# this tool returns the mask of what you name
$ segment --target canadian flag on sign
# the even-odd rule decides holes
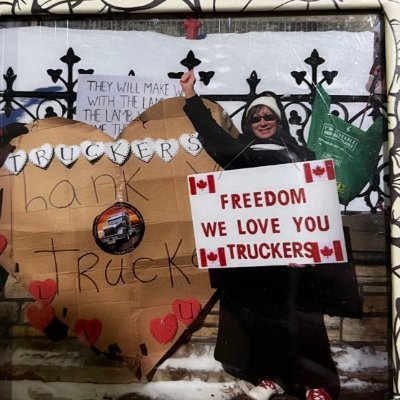
[[[314,182],[320,180],[331,180],[335,179],[335,175],[334,164],[333,160],[327,159],[329,160],[320,160],[310,163],[304,163],[303,165],[306,183]]]
[[[226,261],[225,250],[223,247],[219,247],[221,248],[213,249],[205,249],[203,248],[199,250],[200,262],[200,266],[203,267],[223,267],[227,265]]]
[[[204,174],[200,175],[190,176],[189,179],[190,194],[192,195],[203,194],[207,194],[214,193],[216,192],[214,176],[210,174],[206,175],[207,174]]]
[[[336,240],[327,243],[317,242],[312,243],[313,250],[312,251],[312,255],[314,262],[319,263],[325,263],[345,261],[344,252],[343,254],[342,244],[340,240]]]

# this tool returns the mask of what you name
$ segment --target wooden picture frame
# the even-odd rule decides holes
[[[391,199],[390,220],[390,261],[392,296],[392,337],[387,339],[392,346],[393,380],[393,399],[400,399],[400,213],[400,44],[400,0],[240,0],[83,0],[79,1],[69,0],[48,1],[32,0],[5,0],[0,5],[0,13],[4,18],[15,19],[38,15],[53,16],[76,16],[104,15],[108,13],[127,14],[135,14],[144,13],[148,16],[170,13],[177,13],[182,15],[207,13],[240,15],[238,13],[249,13],[256,12],[263,15],[273,15],[277,13],[289,13],[294,16],[298,13],[322,13],[326,12],[341,13],[360,12],[364,10],[370,12],[378,12],[384,14],[385,34],[385,47],[387,94],[387,105]]]

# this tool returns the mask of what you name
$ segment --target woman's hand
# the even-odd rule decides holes
[[[183,90],[185,98],[189,98],[195,96],[196,94],[194,87],[196,81],[195,76],[193,70],[184,73],[181,78],[180,81],[181,86]]]

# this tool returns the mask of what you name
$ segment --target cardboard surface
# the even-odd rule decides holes
[[[126,149],[126,142],[113,142],[109,136],[83,123],[59,118],[40,120],[29,125],[30,133],[14,139],[13,144],[28,155],[25,167],[13,174],[3,166],[0,174],[3,197],[1,232],[7,239],[8,245],[0,260],[1,264],[29,289],[35,301],[25,312],[31,324],[54,340],[61,340],[72,330],[81,342],[108,356],[120,358],[143,375],[148,374],[188,327],[212,296],[208,273],[197,268],[186,177],[190,174],[215,171],[218,167],[204,150],[195,155],[180,143],[181,136],[194,134],[193,127],[182,111],[183,98],[175,98],[164,101],[149,109],[127,127],[118,139],[127,141],[128,145],[146,138],[152,138],[155,144],[160,141],[164,159],[156,152],[143,161]],[[61,158],[69,159],[84,140],[91,142],[90,152],[86,141],[86,156],[81,151],[75,162],[66,165]],[[218,123],[224,124],[221,107],[209,104]],[[109,148],[97,161],[89,160],[91,152],[102,147]],[[62,144],[63,150],[54,151],[52,160],[43,168],[47,152]],[[169,143],[178,144],[178,150],[174,153]]]

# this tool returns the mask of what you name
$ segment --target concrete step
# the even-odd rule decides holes
[[[150,382],[140,382],[125,365],[98,356],[88,348],[83,347],[72,340],[50,345],[46,342],[31,340],[27,342],[0,342],[0,396],[0,400],[17,400],[130,400],[134,399],[149,400],[249,400],[235,378],[224,371],[221,364],[213,358],[213,344],[191,342],[182,346],[172,355],[164,360],[154,373]],[[383,400],[390,389],[388,374],[389,368],[385,349],[376,349],[332,346],[335,360],[339,366],[342,389],[340,400],[357,400],[361,398],[371,400]],[[282,395],[276,399],[294,400],[289,395]]]
[[[0,381],[0,400],[7,400],[250,400],[250,398],[233,383],[210,383],[198,381],[155,382],[144,384],[115,385],[94,384],[70,382],[47,382],[22,380],[20,381]],[[390,396],[385,390],[369,391],[342,390],[339,400],[390,400]],[[283,394],[274,398],[274,400],[304,400],[304,398],[299,398]]]

